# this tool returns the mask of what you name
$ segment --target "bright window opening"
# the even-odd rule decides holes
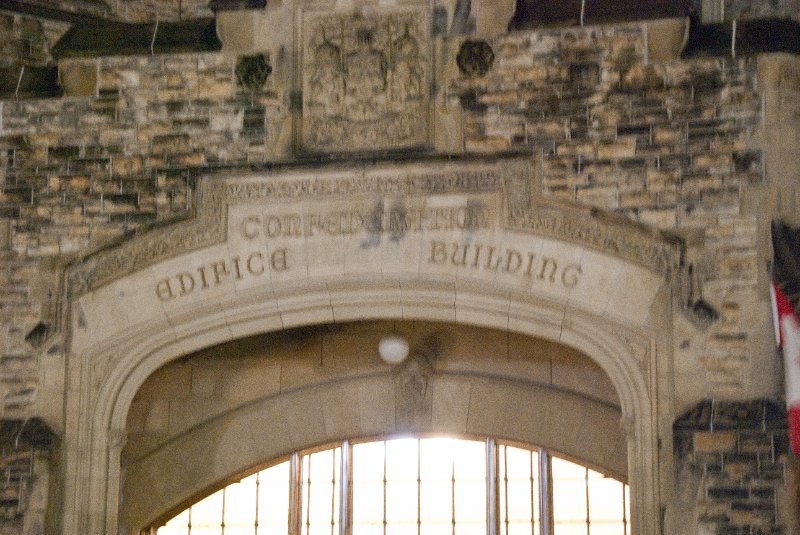
[[[150,533],[160,535],[629,535],[629,487],[620,481],[537,448],[516,446],[489,439],[482,441],[447,438],[400,438],[381,441],[354,443],[347,441],[329,449],[294,453],[289,460],[257,472],[202,499]]]

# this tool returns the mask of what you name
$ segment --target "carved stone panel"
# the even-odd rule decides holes
[[[381,11],[305,12],[303,19],[303,119],[302,137],[303,149],[311,151],[337,151],[341,152],[398,149],[424,145],[428,140],[428,110],[430,78],[430,39],[428,10],[423,7],[407,7]]]

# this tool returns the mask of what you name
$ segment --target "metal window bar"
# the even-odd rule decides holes
[[[220,524],[220,531],[221,535],[225,535],[225,520],[226,492],[226,488],[223,488],[222,491],[221,517]]]
[[[535,469],[534,456],[533,458],[534,452],[532,449],[530,452],[530,472],[529,477],[531,508],[531,534],[535,535],[536,505],[536,495],[535,491],[536,487],[536,481],[534,469]]]
[[[451,515],[452,535],[456,535],[456,507],[455,503],[456,495],[456,489],[455,466],[455,461],[453,458],[451,461]]]
[[[498,523],[497,514],[498,510],[497,473],[497,446],[493,438],[487,438],[485,443],[486,453],[486,481],[487,503],[487,513],[486,517],[487,527],[487,535],[496,535],[498,528]]]
[[[259,505],[260,483],[260,473],[256,473],[255,480],[255,507],[254,530],[254,535],[258,535],[259,519]]]
[[[623,484],[622,487],[622,511],[623,519],[622,517],[623,525],[623,529],[624,535],[628,535],[628,530],[627,507],[627,495],[626,491],[627,485]]]
[[[488,437],[485,441],[487,535],[510,534],[508,445],[498,445],[494,439]],[[352,535],[353,497],[352,473],[353,451],[349,441],[344,440],[339,447],[330,449],[333,463],[331,475],[331,535]],[[552,457],[546,450],[529,449],[530,461],[529,482],[531,505],[531,534],[536,535],[536,492],[538,489],[539,523],[538,535],[552,535],[554,531],[552,480]],[[311,454],[301,456],[297,451],[290,456],[289,490],[288,535],[308,535],[311,530]],[[387,441],[383,440],[382,482],[383,492],[383,535],[387,533],[388,526],[387,495],[388,480]],[[421,535],[421,481],[421,440],[417,438],[417,534]],[[456,483],[455,460],[451,464],[451,533],[456,534]],[[583,467],[583,477],[586,502],[585,519],[587,535],[591,534],[589,467]],[[263,524],[259,507],[259,497],[261,490],[260,474],[256,474],[254,497],[255,502],[254,535],[259,535],[259,526]],[[622,483],[622,522],[624,535],[629,535],[629,521],[627,513],[627,486]],[[219,525],[221,535],[225,534],[226,489],[222,489],[222,518]],[[187,512],[186,534],[192,535],[193,521],[193,507],[188,507]],[[339,527],[337,534],[336,525],[337,471],[338,469]],[[500,507],[504,507],[504,520],[499,519]],[[337,448],[340,452],[340,465],[336,465]],[[534,460],[534,455],[538,451],[538,468]],[[502,500],[499,493],[501,483],[504,490]],[[502,454],[502,473],[499,473],[500,460]],[[304,498],[306,509],[303,519]]]
[[[300,535],[302,532],[302,511],[301,504],[302,466],[299,455],[297,452],[291,454],[290,463],[290,476],[289,517],[289,535]]]
[[[586,529],[587,535],[590,535],[590,525],[591,521],[590,516],[590,505],[589,501],[590,497],[589,492],[589,472],[588,468],[584,468],[584,482],[586,502]]]
[[[336,521],[335,511],[336,501],[336,491],[335,493],[336,485],[336,447],[331,451],[332,459],[331,488],[331,509],[330,520],[331,528],[330,535],[338,535],[335,533]]]
[[[339,494],[340,503],[339,506],[339,535],[351,535],[350,519],[352,519],[351,481],[352,451],[348,439],[341,442],[340,451],[340,457],[341,461],[340,466],[339,485],[340,483]]]
[[[303,483],[305,486],[304,490],[306,503],[306,517],[304,521],[304,532],[306,535],[309,533],[310,529],[311,491],[311,460],[310,455],[304,457],[303,466],[307,469],[308,475],[303,474]]]
[[[417,441],[417,535],[421,535],[421,461],[421,443],[419,439]]]
[[[504,501],[503,505],[505,516],[504,524],[505,530],[505,534],[508,535],[509,531],[509,511],[508,504],[509,500],[508,495],[508,457],[507,453],[508,449],[508,446],[503,446],[503,474],[504,496]]]
[[[552,513],[552,485],[551,462],[550,453],[543,449],[539,449],[539,504],[540,531],[541,535],[551,535],[554,531],[554,521]]]
[[[383,485],[383,534],[386,535],[388,522],[387,517],[387,458],[387,442],[383,440],[383,479],[382,477]]]

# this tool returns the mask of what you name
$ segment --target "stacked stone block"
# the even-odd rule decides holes
[[[255,93],[238,89],[233,72],[235,59],[216,54],[192,54],[157,57],[125,57],[73,61],[90,65],[99,74],[94,97],[0,101],[0,244],[3,250],[0,266],[5,282],[0,298],[0,323],[3,335],[0,353],[0,412],[21,410],[34,402],[38,370],[37,349],[24,339],[42,318],[48,296],[38,290],[42,261],[55,258],[62,264],[75,256],[117,240],[145,226],[183,216],[191,210],[192,185],[198,174],[220,167],[265,162],[274,148],[276,132],[271,122],[286,111],[280,96],[267,85],[264,91]],[[56,286],[44,293],[55,299]]]
[[[7,13],[0,13],[0,67],[4,67],[24,65],[44,65],[53,62],[50,52],[51,46],[69,29],[69,24]]]
[[[748,391],[754,333],[761,332],[751,305],[759,294],[760,216],[748,207],[748,197],[761,186],[765,169],[755,138],[762,125],[762,100],[757,90],[755,62],[745,59],[702,58],[670,62],[648,62],[645,30],[632,26],[520,32],[490,40],[495,59],[485,75],[451,77],[442,83],[444,104],[463,113],[463,148],[470,153],[528,152],[541,163],[541,195],[599,208],[643,224],[680,234],[688,241],[687,262],[693,264],[697,287],[718,313],[718,320],[703,331],[676,321],[676,368],[707,372],[699,382],[708,391],[734,397]],[[81,64],[98,75],[93,96],[0,101],[0,410],[0,417],[30,415],[49,370],[59,368],[61,347],[40,345],[51,329],[58,284],[47,281],[64,263],[149,226],[189,215],[194,181],[198,175],[224,168],[242,168],[284,159],[292,117],[290,99],[272,76],[261,91],[246,91],[236,85],[235,58],[224,54],[183,54],[179,55],[62,60],[62,68]],[[785,470],[785,426],[779,418],[754,420],[736,408],[732,419],[720,401],[696,427],[680,427],[677,437],[679,456],[703,474],[702,523],[715,533],[734,534],[779,533],[776,491]],[[677,397],[697,399],[694,392],[678,391]],[[764,411],[775,409],[771,403],[759,402]]]
[[[788,445],[785,408],[773,401],[763,399],[746,402],[730,402],[707,399],[677,420],[674,426],[676,455],[677,461],[699,476],[697,519],[701,533],[720,535],[761,535],[786,533],[781,522],[781,515],[792,511],[782,511],[782,507],[791,507],[790,500],[782,500],[781,491],[787,479]]]
[[[724,16],[726,20],[731,20],[741,18],[774,17],[786,17],[797,16],[798,10],[800,10],[800,3],[796,0],[773,0],[769,1],[757,0],[720,0],[720,4],[724,4]]]
[[[688,307],[701,298],[708,300],[722,318],[705,333],[677,332],[678,350],[703,366],[705,385],[690,396],[709,392],[735,396],[747,390],[752,361],[749,355],[763,353],[752,341],[758,330],[742,322],[757,301],[760,270],[758,244],[760,219],[748,205],[764,181],[765,167],[757,139],[762,123],[762,100],[757,90],[755,59],[698,58],[689,60],[650,62],[647,57],[647,35],[641,25],[512,33],[489,41],[496,59],[485,75],[456,75],[448,85],[447,102],[462,109],[466,151],[491,152],[500,150],[531,151],[541,159],[542,195],[614,212],[633,221],[683,236],[688,246],[686,261],[693,269],[684,303]],[[700,383],[694,378],[679,385]]]
[[[694,218],[693,212],[737,212],[740,187],[763,180],[760,151],[750,150],[747,142],[760,122],[760,99],[755,89],[755,64],[746,60],[704,59],[667,63],[647,63],[643,29],[634,26],[610,29],[599,28],[515,34],[495,39],[491,44],[496,53],[496,63],[485,77],[459,77],[450,86],[451,103],[458,99],[465,111],[465,144],[467,151],[531,150],[543,156],[543,190],[548,195],[623,213],[631,218],[668,229]]]
[[[48,464],[51,456],[50,446],[53,442],[53,436],[40,419],[0,421],[0,535],[23,533],[37,534],[44,533],[44,517],[47,501]]]

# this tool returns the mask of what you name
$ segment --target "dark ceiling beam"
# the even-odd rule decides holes
[[[0,0],[0,11],[10,12],[16,14],[21,14],[43,19],[72,23],[81,23],[104,22],[114,19],[111,17],[105,17],[85,12],[70,11],[53,7],[52,6],[26,0]]]

